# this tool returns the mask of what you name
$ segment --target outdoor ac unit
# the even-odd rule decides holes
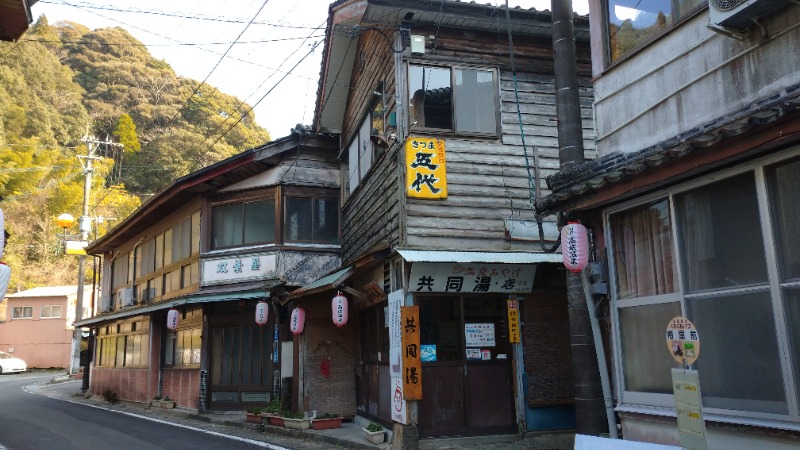
[[[116,303],[118,308],[120,307],[131,306],[135,304],[135,299],[133,293],[133,289],[128,287],[118,289],[117,294]]]
[[[713,29],[720,31],[719,28],[737,30],[745,30],[756,24],[756,20],[766,17],[783,9],[792,4],[792,0],[709,0],[709,26]]]

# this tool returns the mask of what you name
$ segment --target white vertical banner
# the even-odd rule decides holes
[[[401,322],[401,307],[404,301],[404,294],[403,290],[398,290],[388,295],[388,324],[390,344],[389,352],[391,384],[391,406],[392,420],[404,424],[408,424],[406,409],[406,402],[403,398],[403,386],[401,357],[402,353],[401,349],[402,345]]]

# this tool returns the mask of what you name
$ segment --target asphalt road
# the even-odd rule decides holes
[[[282,450],[286,447],[189,426],[149,419],[57,399],[35,394],[39,384],[54,378],[52,373],[44,374],[26,373],[0,376],[0,450],[43,450],[102,449],[127,450],[158,449],[180,450],[215,449],[244,449],[267,448],[274,450]]]

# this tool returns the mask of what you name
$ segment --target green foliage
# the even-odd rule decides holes
[[[247,413],[252,414],[260,414],[262,411],[263,410],[259,407],[252,407],[247,409]]]
[[[338,418],[342,417],[338,414],[334,413],[324,413],[322,414],[317,416],[316,418],[319,419],[329,419]]]
[[[299,412],[284,411],[280,413],[280,416],[291,419],[302,419],[305,417],[303,412]]]
[[[281,410],[281,404],[280,399],[276,398],[272,400],[268,406],[264,408],[262,412],[272,414],[278,414]]]
[[[371,422],[367,425],[366,430],[370,432],[375,432],[382,431],[383,429],[382,425],[379,424],[374,422]]]
[[[136,127],[131,117],[127,114],[123,114],[119,120],[113,134],[117,139],[120,144],[122,144],[126,152],[133,153],[140,151],[141,147],[136,131]]]

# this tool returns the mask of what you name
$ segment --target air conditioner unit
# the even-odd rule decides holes
[[[129,287],[126,287],[118,289],[116,298],[116,302],[117,308],[128,306],[133,306],[135,303],[135,299],[133,293],[133,289]]]
[[[718,31],[742,31],[747,29],[756,24],[757,20],[767,17],[785,8],[794,2],[791,0],[709,0],[709,27]]]

